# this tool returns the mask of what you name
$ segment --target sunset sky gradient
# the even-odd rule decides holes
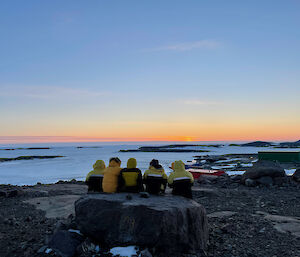
[[[300,2],[295,0],[283,1],[272,0],[260,1],[200,1],[196,0],[110,1],[93,0],[87,1],[67,0],[39,1],[35,0],[1,1],[0,6],[0,143],[98,141],[195,141],[300,140],[300,14]]]

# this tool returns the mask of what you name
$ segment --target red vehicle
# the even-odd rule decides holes
[[[207,175],[216,176],[220,176],[226,173],[222,170],[215,170],[199,169],[187,169],[187,171],[191,172],[194,178],[194,179],[198,179],[201,175]]]

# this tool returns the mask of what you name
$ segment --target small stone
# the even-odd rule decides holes
[[[265,232],[265,228],[263,228],[259,230],[259,233],[264,233]]]
[[[255,187],[257,184],[258,183],[254,180],[249,178],[245,180],[245,185],[248,187]]]
[[[126,199],[128,200],[132,200],[132,196],[130,195],[126,195]]]
[[[150,196],[151,195],[147,192],[140,192],[140,197],[145,198],[149,198]]]
[[[1,190],[0,193],[0,197],[7,197],[7,193],[6,192]]]
[[[12,191],[8,191],[7,196],[8,197],[16,197],[18,194],[18,190],[10,190]]]
[[[28,222],[32,221],[32,217],[31,216],[27,216],[29,217],[26,217],[25,221]]]
[[[43,246],[36,252],[39,253],[44,253],[47,248],[47,246]]]
[[[152,257],[152,254],[148,251],[150,250],[146,249],[140,252],[140,257]]]
[[[52,252],[52,249],[51,248],[47,248],[45,251],[46,254],[48,254]]]

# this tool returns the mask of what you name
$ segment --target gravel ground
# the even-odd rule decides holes
[[[209,247],[206,254],[210,257],[242,256],[281,257],[300,257],[300,238],[290,233],[283,233],[276,230],[273,223],[265,218],[264,213],[268,213],[274,215],[300,217],[300,184],[293,184],[283,187],[261,187],[249,188],[234,182],[226,177],[207,184],[195,184],[193,193],[194,200],[205,206],[209,219],[210,232]],[[58,220],[45,218],[44,212],[22,202],[30,198],[40,196],[32,194],[30,195],[22,193],[24,188],[0,185],[0,257],[57,256],[53,253],[47,254],[37,252],[45,245],[55,229]],[[1,192],[6,192],[7,197],[1,196]],[[54,190],[50,195],[56,195]],[[223,211],[232,211],[224,214]],[[61,194],[62,190],[56,193]]]
[[[288,256],[293,257],[300,256],[300,238],[290,234],[278,232],[270,221],[264,218],[263,212],[275,215],[300,217],[300,185],[294,184],[284,187],[258,187],[252,188],[246,187],[237,183],[232,183],[230,180],[224,179],[208,186],[201,186],[201,191],[204,188],[210,190],[206,192],[198,191],[194,191],[194,200],[205,206],[208,214],[223,211],[230,211],[235,213],[231,216],[227,217],[211,217],[208,215],[210,228],[208,256],[222,257],[231,256],[248,256],[275,257]]]

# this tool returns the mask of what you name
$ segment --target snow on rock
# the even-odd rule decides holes
[[[115,247],[110,250],[110,253],[114,255],[114,256],[129,257],[134,255],[138,255],[137,254],[136,246],[128,246],[126,247]]]

